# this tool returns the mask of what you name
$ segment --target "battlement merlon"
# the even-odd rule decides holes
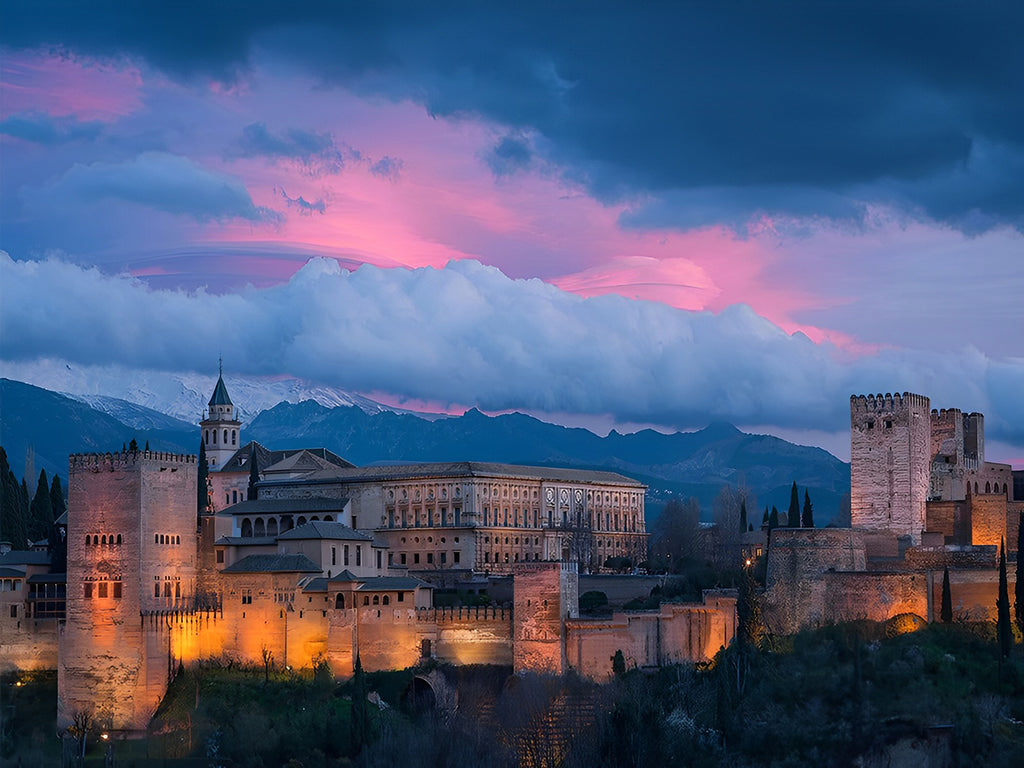
[[[69,471],[99,471],[104,470],[111,471],[136,467],[141,467],[147,464],[162,464],[193,465],[197,463],[197,457],[193,454],[179,454],[156,451],[125,451],[109,453],[86,453],[69,455]]]
[[[908,392],[898,393],[893,393],[861,395],[851,395],[851,414],[884,413],[888,412],[907,411],[914,407],[920,408],[926,412],[930,411],[930,399],[926,396]]]

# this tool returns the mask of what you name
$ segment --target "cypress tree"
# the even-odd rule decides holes
[[[779,527],[779,514],[777,508],[773,505],[769,516],[768,523],[768,530],[770,531],[774,529]]]
[[[745,499],[741,499],[740,516],[740,533],[746,533],[748,526],[748,515],[746,506]]]
[[[950,582],[948,566],[944,568],[941,598],[941,611],[940,618],[943,623],[951,623],[953,618]]]
[[[198,458],[197,499],[197,514],[202,515],[208,511],[209,501],[209,490],[208,486],[209,468],[208,460],[206,454],[204,441],[200,440],[200,446]]]
[[[133,453],[138,453],[139,449],[136,439],[133,437],[130,442],[128,446],[128,450]]]
[[[769,508],[766,504],[763,515],[762,524],[762,528],[767,528],[769,525],[770,517],[770,513]]]
[[[794,480],[791,490],[791,496],[787,519],[787,526],[791,528],[800,528],[800,508],[797,485]]]
[[[51,507],[54,520],[58,519],[66,510],[66,503],[59,475],[55,474],[53,477],[50,489],[50,495]]]
[[[1019,517],[1017,544],[1017,556],[1015,574],[1016,574],[1015,593],[1015,616],[1018,629],[1024,634],[1024,561],[1024,515],[1024,511],[1021,511]]]
[[[150,450],[149,442],[147,438],[144,449],[145,452],[149,452]]]
[[[9,541],[15,550],[25,550],[28,541],[27,516],[22,509],[20,488],[16,477],[10,467],[6,451],[0,446],[0,539]]]
[[[50,486],[45,471],[41,469],[36,492],[31,503],[30,510],[29,538],[34,541],[46,537],[54,520],[50,498]]]
[[[813,506],[810,500],[808,489],[805,489],[805,496],[802,515],[802,527],[807,528],[815,528],[813,517]]]
[[[1013,641],[1010,616],[1004,540],[1000,540],[999,582],[997,604],[997,630],[1000,658],[1008,658],[1011,650]]]
[[[247,495],[247,500],[256,500],[258,495],[256,484],[259,480],[258,456],[255,442],[253,442],[250,456],[250,471]]]
[[[351,750],[353,756],[357,755],[369,740],[369,710],[367,705],[365,679],[359,655],[357,654],[354,670],[351,715]]]

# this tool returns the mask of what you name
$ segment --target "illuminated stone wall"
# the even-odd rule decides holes
[[[617,651],[622,651],[627,669],[707,661],[732,640],[736,630],[736,602],[735,591],[707,592],[703,604],[665,604],[659,612],[616,613],[609,619],[574,619],[566,622],[566,651],[568,664],[579,673],[597,681],[606,681],[612,677],[612,662]]]
[[[513,574],[514,607],[513,664],[517,672],[526,670],[561,674],[567,671],[564,639],[565,635],[564,620],[578,615],[578,579],[575,563],[542,562],[516,565]]]
[[[901,536],[909,536],[913,544],[918,544],[925,525],[925,504],[929,493],[932,444],[930,402],[927,397],[910,393],[881,395],[853,396],[850,401],[851,423],[851,518],[853,527],[875,530],[887,530]]]
[[[863,619],[882,621],[902,613],[913,613],[924,619],[928,619],[927,575],[923,573],[892,573],[874,572],[848,573],[826,572],[822,577],[824,598],[822,615],[825,622],[842,622]]]
[[[1000,493],[970,495],[970,511],[972,543],[976,545],[993,545],[998,546],[1007,536],[1007,500],[1005,495]]]
[[[100,726],[115,730],[136,731],[145,728],[166,689],[171,648],[156,656],[149,654],[142,612],[191,608],[196,568],[196,457],[149,452],[128,453],[72,455],[69,460],[67,618],[60,636],[58,678],[58,726],[67,726],[77,712],[91,711]]]
[[[996,621],[996,603],[998,595],[998,567],[989,569],[950,570],[950,589],[954,620],[989,621]],[[930,586],[930,600],[931,620],[937,621],[941,615],[941,600],[943,576],[942,569],[929,572]],[[1012,564],[1008,568],[1008,591],[1011,604],[1011,618],[1015,581],[1015,571]]]

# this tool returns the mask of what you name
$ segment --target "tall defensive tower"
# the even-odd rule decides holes
[[[90,713],[99,727],[133,732],[145,728],[166,689],[168,678],[168,648],[148,651],[142,616],[155,611],[169,612],[191,606],[196,573],[196,456],[137,451],[124,453],[72,455],[69,459],[67,617],[59,639],[58,724],[66,727],[78,713]]]
[[[925,525],[925,506],[929,491],[931,448],[931,427],[930,402],[928,397],[906,392],[902,394],[851,395],[851,521],[853,527],[888,531],[902,537],[907,536],[915,546],[919,544]]]
[[[200,423],[202,438],[209,467],[211,471],[219,470],[234,454],[240,446],[240,422],[235,417],[233,404],[228,394],[223,378],[221,364],[218,380],[208,405],[208,413]]]

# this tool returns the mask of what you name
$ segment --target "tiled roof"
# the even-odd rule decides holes
[[[419,478],[495,477],[539,480],[553,482],[563,482],[624,485],[640,489],[645,487],[641,482],[616,473],[607,471],[519,465],[469,461],[463,462],[419,463],[412,464],[323,469],[296,480],[264,481],[267,485],[290,482],[353,482],[392,481]]]
[[[274,499],[261,499],[242,501],[222,510],[223,514],[240,515],[273,514],[329,513],[340,514],[348,502],[347,498],[331,498],[315,497],[313,498]]]
[[[419,587],[428,588],[433,588],[430,584],[424,581],[411,577],[370,577],[365,579],[360,579],[361,585],[357,587],[357,591],[381,591],[414,589]]]
[[[288,572],[320,572],[320,568],[309,558],[305,555],[299,554],[251,554],[224,569],[222,573]]]
[[[5,566],[6,567],[0,567],[0,578],[23,578],[25,575],[25,571]]]
[[[232,405],[232,402],[229,396],[225,385],[222,376],[219,376],[215,389],[208,404],[209,406],[220,405]]]
[[[13,550],[0,555],[0,566],[7,565],[49,565],[50,561],[50,555],[46,552],[19,550]]]
[[[309,580],[302,588],[303,592],[327,592],[327,584],[328,580],[324,577],[317,577]]]
[[[341,523],[335,522],[313,521],[288,530],[276,537],[280,540],[325,539],[353,540],[362,541],[373,541],[373,537],[353,529]]]
[[[276,537],[272,536],[254,537],[245,537],[223,536],[214,541],[215,545],[240,546],[272,546],[276,544]]]
[[[289,457],[304,452],[323,460],[334,466],[346,468],[350,468],[354,465],[325,448],[311,448],[280,450],[271,451],[256,441],[251,441],[245,445],[240,447],[217,471],[222,472],[248,472],[251,453],[255,450],[257,456],[258,468],[262,471],[279,463]]]

